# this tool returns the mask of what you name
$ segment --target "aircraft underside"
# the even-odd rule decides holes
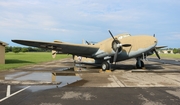
[[[101,67],[101,68],[103,71],[108,70],[112,70],[116,69],[116,63],[113,63],[113,59],[106,60],[98,59],[95,60],[95,59],[78,56],[75,56],[74,59],[75,66],[82,66],[82,64],[85,65],[92,65],[97,67]],[[142,57],[144,56],[140,57],[142,56],[135,58],[136,60],[136,62],[134,63],[137,69],[141,69],[144,68],[144,64],[143,59],[146,59]],[[77,64],[79,65],[76,65]]]

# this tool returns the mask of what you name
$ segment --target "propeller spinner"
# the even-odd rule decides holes
[[[112,38],[114,39],[112,43],[112,47],[115,52],[113,60],[113,64],[116,64],[117,58],[118,53],[122,50],[122,47],[128,47],[132,45],[130,44],[121,44],[119,40],[113,36],[113,35],[109,29],[109,32]]]

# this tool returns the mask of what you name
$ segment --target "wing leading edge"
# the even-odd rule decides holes
[[[39,41],[23,40],[12,40],[12,42],[13,42],[24,45],[29,46],[35,47],[48,49],[53,50],[61,51],[63,53],[77,55],[86,57],[90,57],[95,53],[98,51],[99,47],[94,45],[87,45],[79,44],[75,44],[60,42],[47,42]]]

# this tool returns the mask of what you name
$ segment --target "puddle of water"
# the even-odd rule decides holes
[[[55,88],[59,88],[78,81],[82,79],[78,76],[73,76],[68,74],[73,74],[73,73],[69,72],[67,74],[63,72],[58,74],[54,77],[55,76],[51,73],[53,72],[33,72],[27,71],[29,72],[20,72],[8,75],[6,75],[4,80],[6,81],[6,80],[10,81],[24,81],[24,82],[29,81],[29,82],[34,81],[32,82],[37,82],[37,85],[31,85],[31,87],[27,89],[33,92],[35,92],[43,90],[51,89]],[[68,67],[61,67],[53,70],[59,72],[64,71],[74,71],[74,68]],[[52,83],[56,82],[60,82],[62,83],[57,85],[53,84],[49,85],[45,84],[45,85],[40,84],[41,81],[41,83],[44,82],[50,82]],[[82,68],[78,67],[77,71],[85,71],[86,69],[87,68]],[[43,68],[39,67],[36,67],[38,68],[32,68],[36,70],[40,70]],[[26,87],[27,85],[25,86],[20,86],[18,87]],[[74,75],[76,74],[74,72],[74,74]],[[23,82],[22,82],[22,85],[23,85]],[[68,76],[65,76],[66,75]]]
[[[19,72],[14,74],[8,75],[5,76],[5,80],[18,81],[37,81],[37,85],[33,85],[28,89],[33,92],[34,92],[42,90],[51,89],[59,87],[62,87],[77,81],[80,80],[81,80],[81,78],[76,76],[65,76],[57,75],[55,78],[55,82],[53,79],[52,81],[52,76],[53,76],[51,72],[31,72],[33,73],[29,72]],[[61,82],[61,84],[57,85],[43,85],[39,83],[39,84],[38,86],[38,82],[53,82],[51,83],[56,82]],[[24,86],[19,86],[22,87],[26,87]]]
[[[29,72],[19,72],[17,73],[16,73],[8,75],[5,76],[5,80],[10,80],[15,78],[21,75],[24,75],[28,73]]]
[[[55,71],[63,71],[70,70],[72,68],[70,67],[63,67],[61,68],[55,69]]]
[[[81,80],[81,78],[77,76],[57,76],[56,78],[56,82],[57,81],[63,82],[58,86],[65,86],[74,82]]]
[[[34,86],[34,85],[27,89],[30,90],[31,92],[35,92],[49,89],[61,88],[62,87],[75,82],[81,80],[81,78],[76,76],[57,76],[56,79],[57,81],[61,81],[62,83],[58,85],[38,85]],[[21,86],[19,87],[23,88],[26,86]]]
[[[26,80],[30,80],[43,81],[51,81],[51,78],[52,74],[47,72],[35,72],[33,73],[32,73],[28,75],[23,76],[15,79],[13,80],[20,80],[18,81],[22,80],[25,81]]]
[[[39,68],[41,67],[37,68],[33,68],[33,70],[43,70],[45,68]]]

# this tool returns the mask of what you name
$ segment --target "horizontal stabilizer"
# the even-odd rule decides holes
[[[168,46],[156,46],[156,49],[159,49],[167,47]]]

